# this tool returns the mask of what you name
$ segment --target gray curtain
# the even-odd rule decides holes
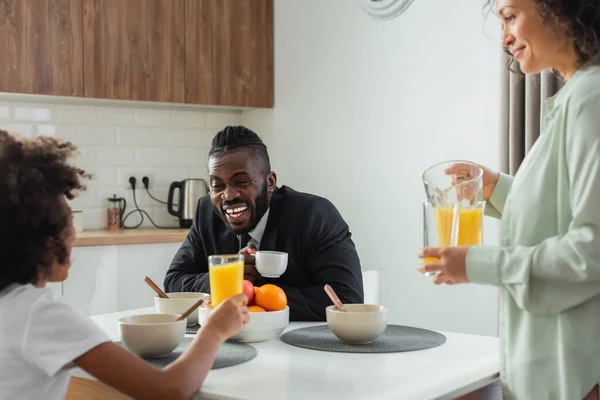
[[[516,173],[525,156],[540,135],[542,120],[542,113],[544,102],[547,98],[552,96],[562,87],[562,81],[559,76],[551,71],[545,71],[540,74],[532,75],[525,75],[521,73],[516,62],[510,67],[518,73],[510,71],[507,67],[509,56],[502,51],[501,63],[501,97],[500,158],[500,171],[512,175]]]

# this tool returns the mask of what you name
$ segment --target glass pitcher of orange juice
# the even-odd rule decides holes
[[[482,244],[483,205],[482,196],[482,180],[483,170],[476,164],[465,161],[446,161],[435,165],[429,168],[423,173],[422,178],[425,188],[427,200],[423,205],[424,215],[424,247],[479,245]],[[425,259],[424,262],[438,261],[436,259]],[[451,166],[454,173],[448,173]]]
[[[236,295],[243,293],[244,265],[244,255],[213,255],[208,257],[211,298],[211,306],[215,307],[223,301]]]

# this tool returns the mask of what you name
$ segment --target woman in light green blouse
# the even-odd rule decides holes
[[[436,272],[435,284],[457,284],[470,282],[497,286],[500,290],[501,379],[505,399],[598,399],[598,383],[600,379],[600,67],[598,62],[600,49],[600,0],[496,0],[495,5],[503,26],[502,45],[509,51],[525,73],[536,73],[549,68],[559,72],[566,82],[562,89],[545,103],[542,133],[515,176],[511,177],[485,169],[483,179],[487,215],[501,219],[501,246],[426,248],[420,251],[419,257],[438,257],[439,261],[418,266],[419,272]]]

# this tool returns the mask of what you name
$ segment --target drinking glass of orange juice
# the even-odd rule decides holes
[[[435,205],[429,202],[423,202],[423,219],[424,247],[467,246],[478,245],[482,245],[482,233],[483,211],[482,203],[477,203],[472,206],[460,205],[449,205],[439,204]],[[438,261],[438,258],[425,258],[422,262],[427,263]],[[425,276],[430,276],[435,274],[425,272]]]
[[[244,265],[244,255],[213,255],[208,257],[210,285],[211,297],[211,306],[215,307],[223,301],[236,295],[243,293]]]

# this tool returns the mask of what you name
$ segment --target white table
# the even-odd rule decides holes
[[[265,342],[252,344],[258,353],[255,359],[240,365],[211,371],[205,381],[200,399],[254,399],[267,400],[298,399],[326,400],[337,399],[343,400],[366,399],[374,400],[401,399],[449,399],[474,391],[498,379],[499,367],[499,338],[492,337],[442,332],[447,338],[447,342],[436,348],[412,352],[381,354],[353,354],[316,351],[290,346],[277,339]],[[120,340],[117,320],[123,316],[155,312],[154,307],[90,317],[114,340]],[[288,330],[310,325],[306,323],[291,323]],[[81,370],[77,370],[74,375],[94,379]]]

